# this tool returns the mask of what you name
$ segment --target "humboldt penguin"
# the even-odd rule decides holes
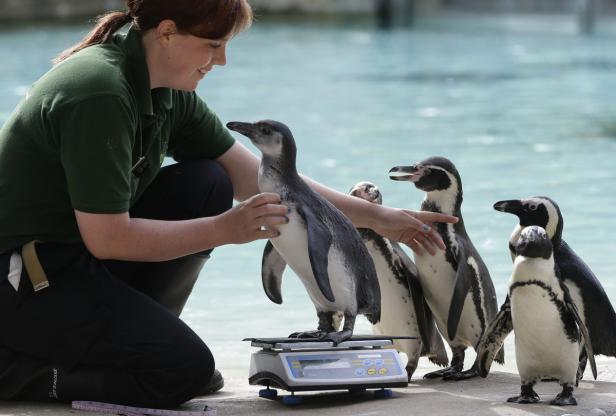
[[[388,240],[370,229],[360,227],[358,230],[375,264],[381,293],[381,321],[373,325],[373,333],[380,335],[396,335],[414,337],[418,339],[406,339],[394,340],[394,348],[405,353],[408,359],[406,369],[409,382],[417,367],[420,356],[426,356],[434,363],[441,366],[448,366],[448,359],[444,344],[437,330],[430,310],[423,296],[423,292],[416,267],[414,263],[396,242]],[[359,182],[350,190],[349,194],[377,204],[382,204],[382,195],[377,186],[369,182]]]
[[[515,334],[515,348],[517,365],[521,380],[521,395],[509,398],[507,402],[524,403],[535,403],[539,401],[539,397],[532,387],[539,381],[546,378],[556,380],[562,386],[562,390],[550,404],[557,405],[577,405],[576,400],[573,396],[574,385],[577,385],[578,361],[583,349],[589,358],[594,378],[597,376],[594,356],[586,327],[571,297],[568,289],[559,275],[559,269],[555,262],[552,243],[545,230],[537,225],[522,228],[516,243],[513,247],[516,255],[507,298],[496,318],[492,321],[480,343],[478,354],[479,370],[481,376],[486,378],[496,351],[501,350],[504,339],[513,330]]]
[[[500,201],[493,204],[496,210],[513,214],[519,218],[519,224],[515,226],[509,240],[509,248],[512,259],[516,256],[515,247],[521,231],[525,226],[538,225],[545,229],[552,243],[554,254],[554,259],[560,271],[560,276],[566,285],[577,308],[588,330],[593,351],[597,355],[604,355],[616,357],[616,313],[606,293],[597,277],[587,265],[569,246],[562,237],[564,221],[558,205],[553,199],[543,196],[536,196],[527,199]],[[586,364],[587,356],[581,355],[578,378],[582,377]]]
[[[454,224],[436,223],[437,230],[446,245],[445,251],[438,251],[434,256],[415,253],[415,259],[425,298],[434,315],[439,330],[452,349],[451,367],[426,374],[426,378],[442,377],[448,380],[461,380],[477,376],[477,360],[467,371],[462,371],[466,347],[472,347],[476,350],[483,333],[498,311],[498,306],[494,287],[487,268],[468,235],[465,228],[461,210],[463,195],[461,178],[454,164],[444,157],[432,157],[410,166],[398,166],[390,170],[392,180],[412,182],[417,188],[427,193],[420,210],[448,214],[458,217],[459,221]],[[496,358],[499,363],[504,363],[504,352],[500,351]]]
[[[262,153],[258,176],[258,186],[261,192],[273,192],[279,194],[283,204],[289,208],[289,223],[278,226],[281,235],[269,240],[264,250],[262,262],[262,278],[264,290],[269,299],[278,304],[282,303],[281,286],[283,272],[287,263],[302,281],[317,311],[318,330],[294,333],[290,337],[308,337],[331,341],[336,345],[352,336],[357,313],[362,314],[373,324],[379,321],[381,308],[379,287],[374,264],[358,232],[348,218],[324,198],[311,189],[296,171],[296,143],[290,130],[284,123],[268,120],[254,123],[232,122],[227,124],[228,128],[247,136]],[[344,325],[341,331],[336,331],[335,318],[341,311],[344,315]]]

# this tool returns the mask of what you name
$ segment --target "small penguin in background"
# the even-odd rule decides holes
[[[299,175],[296,168],[296,146],[292,133],[286,125],[277,121],[265,120],[254,123],[230,122],[227,127],[248,137],[262,153],[258,176],[258,186],[261,192],[273,192],[279,194],[283,204],[289,208],[289,222],[278,227],[281,235],[268,241],[263,254],[262,267],[262,283],[267,296],[275,303],[282,303],[281,286],[283,271],[288,263],[304,285],[316,309],[319,322],[317,331],[293,333],[290,337],[313,338],[332,341],[335,345],[352,337],[356,314],[364,314],[373,325],[379,321],[381,308],[379,287],[374,264],[358,232],[348,218],[324,198],[312,190]],[[336,331],[336,319],[340,312],[344,313],[344,325],[342,331]]]
[[[420,210],[448,214],[458,217],[459,221],[455,224],[436,224],[437,230],[446,245],[445,251],[439,251],[433,256],[427,254],[419,255],[415,254],[415,262],[418,269],[424,296],[434,316],[439,330],[452,349],[451,367],[426,374],[425,378],[443,377],[448,380],[460,380],[478,376],[477,361],[467,371],[462,371],[466,347],[472,347],[476,350],[483,333],[498,311],[498,306],[494,287],[487,268],[466,232],[461,211],[463,196],[461,178],[454,164],[444,157],[432,157],[410,166],[400,166],[390,169],[390,179],[398,181],[410,181],[419,189],[427,192]],[[497,362],[504,363],[504,351],[500,350],[496,358]]]
[[[509,240],[509,249],[513,261],[516,257],[515,246],[522,229],[527,226],[536,225],[545,229],[552,243],[555,261],[560,271],[560,277],[567,287],[585,325],[587,326],[593,351],[597,355],[604,355],[616,357],[616,313],[606,293],[598,279],[586,264],[569,246],[562,237],[564,221],[560,209],[554,200],[544,196],[535,196],[528,199],[499,201],[494,204],[494,209],[516,215],[519,219],[519,223],[514,229]],[[585,369],[587,356],[581,355],[578,379],[581,379]]]
[[[418,339],[406,339],[394,340],[394,348],[405,353],[408,359],[406,367],[409,382],[417,367],[420,356],[426,356],[434,363],[440,366],[448,366],[448,359],[444,344],[436,328],[430,309],[425,301],[415,265],[398,244],[383,237],[370,229],[360,228],[358,230],[373,260],[375,265],[381,293],[381,318],[379,322],[373,325],[373,332],[378,335],[392,335],[416,337]],[[382,195],[377,186],[369,182],[359,182],[350,190],[349,194],[377,204],[382,204]]]
[[[562,406],[578,404],[572,394],[577,381],[578,361],[583,349],[589,358],[593,374],[596,380],[597,373],[592,348],[586,327],[578,312],[566,286],[559,275],[559,269],[555,262],[552,243],[545,230],[538,226],[530,226],[522,229],[517,242],[514,246],[516,256],[509,286],[508,296],[500,311],[484,334],[478,350],[480,375],[486,378],[496,351],[502,350],[502,345],[507,335],[513,330],[515,334],[515,346],[517,365],[521,380],[521,392],[519,396],[509,398],[507,402],[524,403],[535,403],[539,401],[539,397],[533,389],[536,382],[546,378],[555,379],[562,386],[562,390],[550,404]]]

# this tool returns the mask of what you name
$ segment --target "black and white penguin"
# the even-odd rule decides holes
[[[616,313],[606,293],[598,279],[586,264],[569,246],[562,238],[563,226],[564,222],[560,209],[555,201],[545,196],[536,196],[527,199],[500,201],[493,204],[496,210],[513,214],[519,218],[519,223],[514,229],[509,240],[509,249],[513,260],[516,254],[514,249],[522,229],[527,226],[538,225],[545,229],[552,243],[555,261],[560,271],[560,275],[566,285],[577,308],[588,330],[594,353],[616,357]],[[586,363],[586,357],[582,355],[580,363],[580,378],[583,374]]]
[[[408,360],[406,366],[409,382],[417,367],[420,356],[426,356],[434,363],[441,366],[448,366],[448,359],[444,344],[436,328],[432,314],[423,296],[423,292],[416,267],[414,263],[396,242],[388,240],[370,229],[360,228],[358,230],[375,264],[381,295],[381,318],[379,322],[373,325],[373,332],[378,335],[396,335],[414,337],[418,339],[406,339],[394,340],[394,348],[405,353]],[[382,195],[378,187],[370,182],[359,182],[350,190],[349,194],[377,204],[382,204]]]
[[[262,153],[258,177],[258,185],[261,192],[273,192],[279,194],[284,205],[289,208],[289,223],[278,226],[281,236],[269,240],[263,253],[262,268],[263,287],[269,299],[278,304],[282,303],[281,284],[284,269],[287,263],[300,278],[316,308],[319,322],[317,331],[294,333],[293,337],[314,337],[339,343],[351,337],[357,314],[364,314],[371,323],[377,323],[380,318],[380,292],[374,264],[359,234],[349,219],[330,203],[310,188],[302,179],[296,169],[296,146],[292,133],[286,125],[275,121],[265,120],[254,123],[230,122],[227,127],[248,137]],[[336,331],[334,319],[339,312],[344,313],[344,325],[342,331]]]
[[[459,221],[455,224],[436,223],[437,230],[446,245],[445,251],[439,251],[433,256],[428,254],[414,255],[425,298],[433,313],[439,330],[449,344],[452,350],[451,367],[426,374],[426,378],[444,377],[449,380],[459,380],[477,376],[477,362],[468,370],[462,372],[466,347],[472,347],[476,349],[483,333],[497,312],[498,308],[494,287],[487,268],[466,232],[461,211],[463,197],[461,178],[454,164],[445,157],[432,157],[410,166],[400,166],[390,169],[391,179],[399,181],[411,181],[417,188],[426,192],[426,196],[421,206],[421,210],[448,214],[458,217]],[[504,362],[504,352],[500,351],[497,360],[500,364]]]
[[[545,230],[538,226],[530,226],[522,229],[514,248],[516,254],[507,298],[496,318],[492,322],[484,334],[478,350],[480,375],[486,378],[496,351],[501,350],[505,338],[513,330],[515,334],[515,346],[517,365],[521,380],[521,392],[519,396],[509,398],[507,402],[524,403],[535,403],[539,401],[539,397],[532,387],[542,379],[555,379],[562,386],[562,390],[551,403],[555,405],[577,405],[572,393],[577,381],[578,361],[583,349],[589,357],[593,374],[596,380],[596,367],[587,329],[579,314],[566,286],[559,275],[559,269],[555,262],[552,243]]]

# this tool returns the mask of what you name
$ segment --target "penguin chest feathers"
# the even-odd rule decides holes
[[[515,337],[516,358],[520,375],[529,379],[536,377],[554,377],[562,381],[570,382],[575,379],[580,348],[578,343],[573,341],[567,336],[558,303],[564,301],[564,294],[554,274],[553,263],[540,259],[526,259],[518,256],[514,265],[510,289],[511,313]]]

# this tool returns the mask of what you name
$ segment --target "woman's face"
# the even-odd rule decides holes
[[[180,90],[189,91],[195,90],[200,80],[216,65],[226,65],[226,46],[230,39],[230,35],[220,39],[207,39],[181,32],[170,34],[163,55],[161,64],[163,68],[161,81],[166,87]]]

